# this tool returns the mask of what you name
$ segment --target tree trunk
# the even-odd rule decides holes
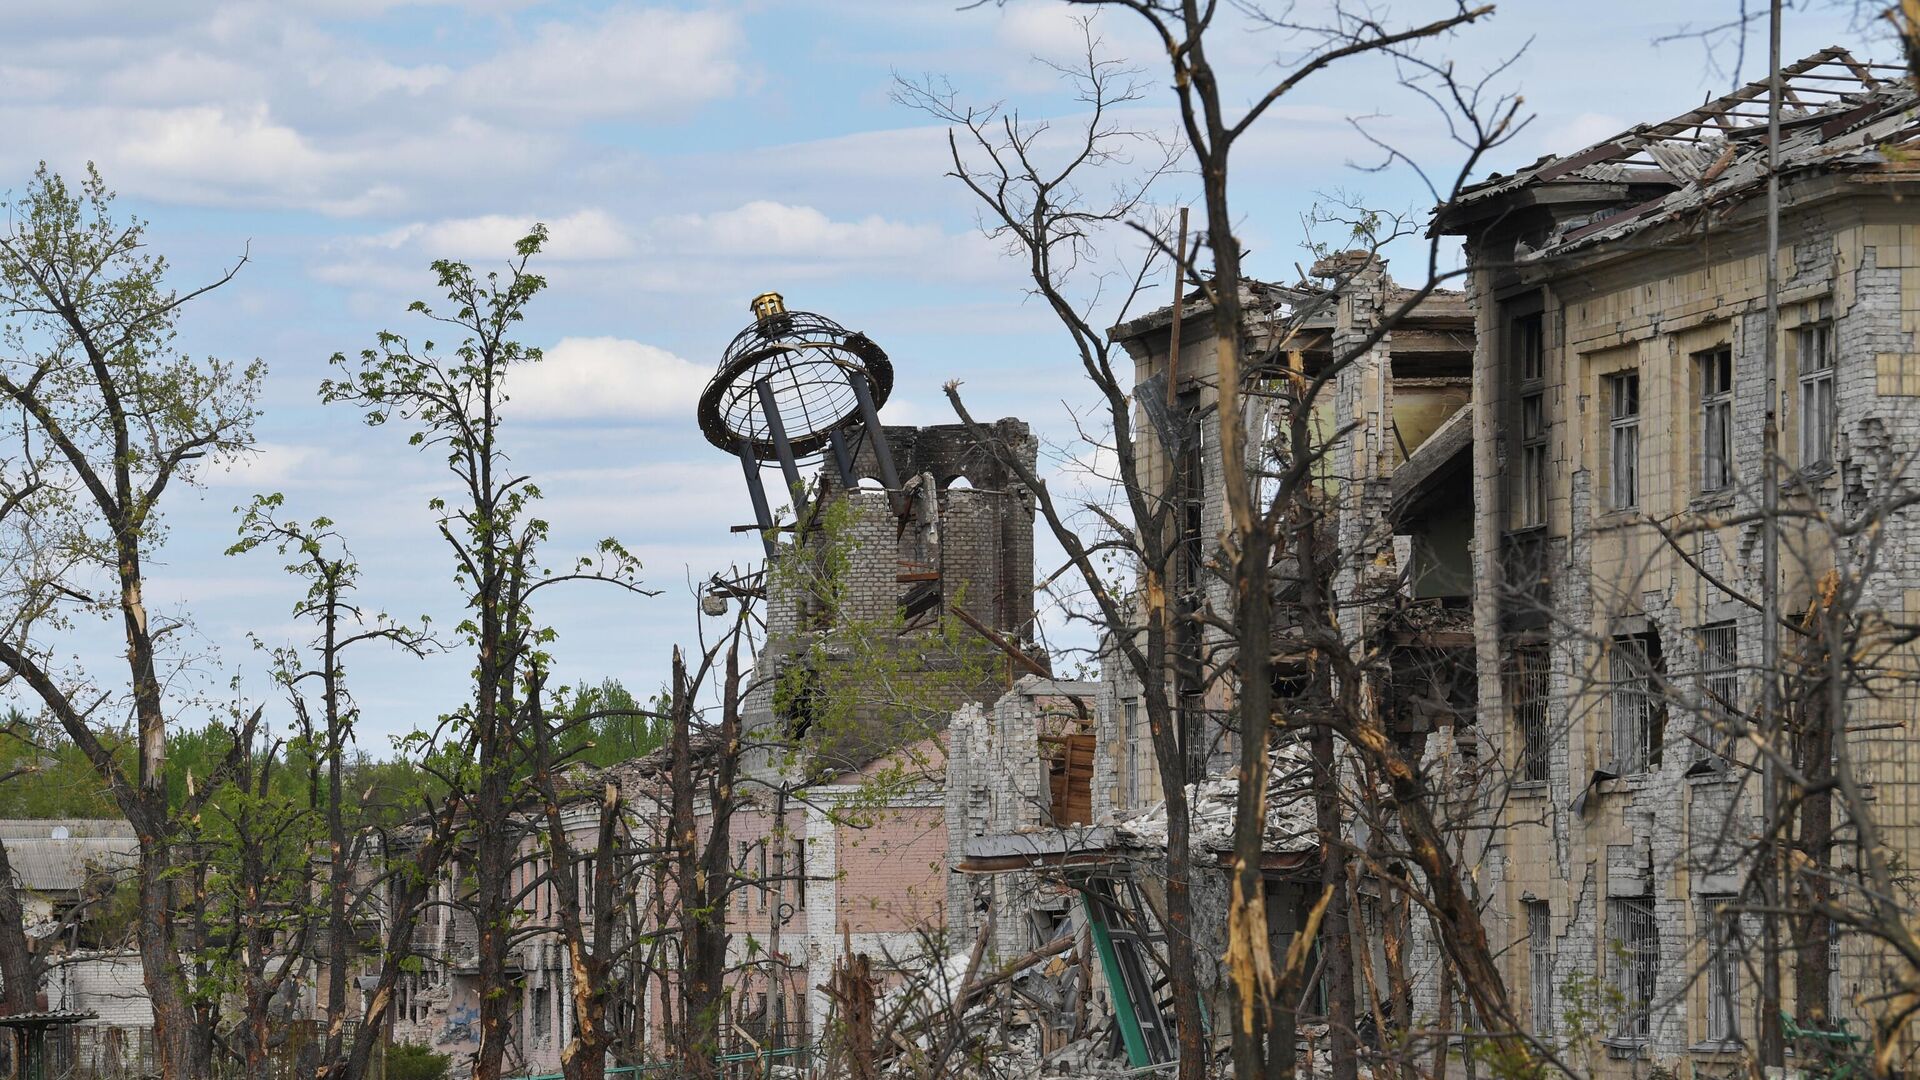
[[[1822,612],[1820,643],[1826,645],[1825,670],[1802,697],[1800,711],[1801,725],[1796,756],[1809,786],[1802,794],[1798,823],[1795,904],[1804,913],[1799,917],[1794,977],[1795,1012],[1802,1026],[1824,1030],[1830,1024],[1831,920],[1819,910],[1832,902],[1831,857],[1833,838],[1832,745],[1844,706],[1845,670],[1835,658],[1849,650],[1839,635],[1838,615],[1830,610]],[[1803,1046],[1803,1054],[1817,1049]]]
[[[1316,826],[1322,837],[1322,886],[1332,890],[1320,940],[1324,943],[1329,1051],[1334,1080],[1357,1080],[1354,968],[1350,915],[1351,908],[1346,854],[1342,838],[1342,812],[1337,780],[1333,732],[1324,724],[1312,728],[1311,745],[1315,776]]]
[[[15,877],[4,843],[0,843],[0,1003],[9,1015],[34,1011],[38,990],[33,951],[24,930],[24,914],[15,883]],[[9,1040],[7,1050],[12,1049]]]

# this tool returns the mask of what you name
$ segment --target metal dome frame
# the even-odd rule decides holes
[[[778,451],[754,390],[767,383],[784,406],[801,405],[798,426],[790,409],[780,410],[789,445],[797,460],[828,449],[831,432],[865,417],[860,393],[863,382],[874,411],[887,402],[893,387],[893,367],[884,350],[861,332],[848,330],[831,319],[809,312],[791,311],[760,318],[736,335],[723,354],[721,363],[700,397],[698,417],[704,435],[718,448],[735,453],[743,436],[765,457]],[[845,382],[836,386],[821,377],[831,371],[844,375]],[[806,408],[825,403],[826,409]]]
[[[797,520],[806,518],[805,486],[798,467],[800,459],[829,452],[845,489],[858,487],[853,465],[863,437],[870,440],[881,481],[896,513],[901,511],[900,485],[878,415],[893,386],[893,367],[885,352],[871,339],[819,314],[785,310],[778,293],[765,293],[753,300],[754,322],[733,338],[699,400],[698,421],[710,443],[739,457],[767,554],[774,555],[776,526],[760,474],[763,463],[777,461],[794,502]]]

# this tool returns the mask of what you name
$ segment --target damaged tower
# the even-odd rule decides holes
[[[1036,448],[1024,422],[1007,418],[986,426],[986,445],[961,425],[882,427],[877,412],[891,394],[894,369],[884,350],[870,338],[817,314],[787,310],[779,293],[767,293],[753,299],[754,321],[732,341],[700,401],[700,423],[710,442],[739,457],[770,564],[766,647],[747,722],[771,720],[777,710],[793,736],[804,733],[816,695],[784,674],[790,664],[826,665],[852,661],[846,636],[880,634],[920,643],[895,660],[909,668],[892,672],[911,681],[914,664],[954,672],[961,662],[925,646],[950,614],[964,627],[968,646],[996,652],[977,683],[895,706],[945,714],[965,700],[987,700],[1005,688],[1032,623],[1033,502],[1004,461],[1011,455],[1032,465]],[[878,744],[859,733],[838,732],[838,746],[812,746],[831,767],[859,768]],[[913,729],[876,702],[862,724],[875,736]],[[785,506],[770,498],[761,472],[775,464],[790,497]],[[802,472],[817,460],[816,477]]]
[[[700,423],[710,442],[740,459],[755,519],[769,558],[759,591],[765,600],[765,638],[742,704],[748,805],[731,820],[741,865],[804,879],[800,887],[769,886],[785,898],[742,923],[769,952],[780,974],[739,987],[739,999],[765,1001],[769,1017],[821,1031],[830,1010],[823,988],[845,949],[878,957],[909,957],[946,926],[944,743],[954,709],[995,699],[1019,676],[1046,667],[1026,653],[1033,620],[1033,498],[1010,463],[1033,467],[1037,448],[1024,422],[1006,418],[982,427],[979,438],[963,424],[883,427],[878,413],[893,391],[893,364],[874,340],[820,315],[790,310],[771,292],[753,300],[754,321],[733,340],[700,402]],[[771,497],[762,472],[775,467],[789,498]],[[874,812],[875,785],[884,785],[883,812]]]

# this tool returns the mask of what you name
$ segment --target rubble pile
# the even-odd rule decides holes
[[[878,1000],[876,1010],[886,1027],[879,1049],[886,1059],[883,1075],[904,1080],[933,1072],[936,1061],[949,1074],[990,1077],[1000,1080],[1036,1080],[1042,1076],[1119,1077],[1131,1075],[1109,1015],[1081,997],[1093,992],[1081,979],[1078,921],[1069,920],[1052,942],[1005,967],[975,962],[972,952],[954,952],[917,971]],[[954,1004],[962,1006],[956,1021]]]
[[[1318,845],[1315,806],[1311,793],[1312,760],[1308,747],[1297,743],[1275,749],[1270,755],[1270,763],[1264,849],[1270,852],[1297,852],[1314,850]],[[1187,785],[1191,848],[1222,853],[1231,850],[1239,782],[1238,775],[1226,775]],[[1132,814],[1102,823],[1113,825],[1119,839],[1144,848],[1164,848],[1167,843],[1167,806],[1162,799]]]

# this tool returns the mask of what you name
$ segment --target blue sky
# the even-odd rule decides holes
[[[18,0],[1,8],[0,185],[18,191],[40,158],[69,173],[93,159],[187,284],[248,252],[240,278],[187,313],[181,342],[194,353],[265,360],[270,368],[257,454],[175,496],[150,595],[194,625],[177,660],[177,700],[240,680],[249,693],[266,694],[249,636],[280,645],[302,636],[288,615],[297,592],[270,554],[228,558],[236,507],[256,491],[283,491],[293,514],[336,518],[363,565],[365,598],[397,616],[458,620],[450,566],[425,503],[449,487],[436,461],[314,394],[330,354],[368,346],[379,329],[407,330],[406,302],[431,295],[426,263],[440,255],[496,263],[531,220],[550,224],[549,290],[523,335],[550,359],[519,386],[510,439],[516,463],[541,481],[554,531],[550,563],[614,534],[642,557],[660,597],[642,600],[584,587],[547,600],[562,679],[618,677],[639,691],[659,684],[669,646],[695,632],[689,583],[756,553],[726,526],[750,518],[737,466],[704,443],[693,422],[693,398],[757,292],[770,289],[870,334],[893,355],[899,376],[891,423],[946,421],[941,383],[961,378],[976,416],[1019,415],[1064,448],[1088,399],[1060,333],[1023,296],[1019,267],[978,236],[968,193],[944,177],[944,129],[889,99],[893,75],[942,74],[969,100],[1015,102],[1029,118],[1071,118],[1075,106],[1035,56],[1066,56],[1080,40],[1064,4],[1020,2],[959,11],[956,4],[838,0],[697,5],[531,2]],[[1597,9],[1547,0],[1503,0],[1495,17],[1428,50],[1475,72],[1532,43],[1502,79],[1536,119],[1492,166],[1504,168],[1674,114],[1727,86],[1694,41],[1654,47],[1658,35],[1727,18],[1732,0],[1627,0]],[[1410,175],[1354,170],[1372,156],[1346,122],[1361,114],[1425,164],[1455,165],[1430,110],[1375,63],[1333,69],[1269,116],[1241,153],[1235,198],[1253,274],[1281,279],[1301,260],[1301,215],[1327,192],[1348,191],[1370,206],[1409,209],[1425,203]],[[368,651],[350,665],[369,749],[458,705],[467,660],[457,654],[420,661]],[[1141,125],[1169,124],[1163,59],[1121,11],[1095,23],[1109,51],[1139,62],[1153,89],[1138,106]],[[1287,43],[1237,28],[1214,46],[1238,98],[1251,96]],[[1838,15],[1816,10],[1788,16],[1788,56],[1836,43],[1885,56]],[[111,635],[84,627],[69,645],[81,663],[111,664]],[[1431,18],[1448,4],[1394,4],[1407,20]]]

